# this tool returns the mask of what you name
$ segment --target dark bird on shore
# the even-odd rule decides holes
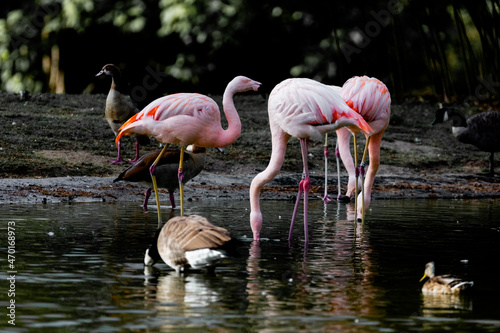
[[[494,175],[494,152],[500,152],[500,112],[483,112],[466,119],[464,115],[458,110],[443,108],[436,110],[435,118],[432,125],[450,120],[452,121],[452,133],[460,142],[475,145],[480,151],[490,152],[489,163],[489,175]]]
[[[179,188],[178,173],[178,167],[180,156],[180,150],[171,148],[167,150],[162,156],[156,167],[157,187],[166,188],[169,192],[169,196],[172,208],[175,208],[174,194],[175,190]],[[146,191],[143,206],[144,210],[147,210],[148,201],[152,191],[153,186],[150,172],[150,168],[162,150],[156,150],[139,158],[137,162],[129,167],[120,174],[114,181],[141,182],[147,184],[148,188]],[[197,176],[204,168],[206,156],[206,148],[189,145],[185,151],[184,158],[184,173],[183,184]]]
[[[471,281],[463,281],[462,279],[448,275],[443,275],[435,276],[435,266],[434,262],[430,262],[426,264],[425,269],[424,275],[420,281],[422,281],[427,278],[429,278],[422,287],[422,292],[430,294],[459,294],[471,287],[475,284]]]
[[[140,112],[126,92],[125,82],[123,82],[120,69],[116,66],[112,64],[106,64],[96,76],[106,75],[112,77],[112,84],[106,100],[105,115],[109,125],[116,136],[121,125],[137,113]],[[149,143],[149,137],[145,135],[136,135],[136,153],[135,158],[129,161],[129,163],[135,163],[139,158],[139,153],[140,145],[145,145]],[[110,161],[114,164],[123,164],[123,159],[121,153],[121,141],[117,143],[118,154],[117,159]]]
[[[196,215],[180,216],[171,218],[161,229],[158,229],[153,240],[153,244],[145,251],[144,265],[149,266],[154,265],[161,258],[167,265],[176,270],[177,273],[181,273],[188,269],[198,270],[203,269],[214,270],[217,263],[235,251],[236,241],[231,236],[228,230],[211,224],[206,218]]]

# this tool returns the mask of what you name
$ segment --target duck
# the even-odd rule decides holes
[[[178,167],[180,156],[180,150],[177,148],[171,148],[165,152],[156,167],[157,185],[168,190],[172,209],[176,208],[174,197],[175,190],[179,188],[178,173]],[[144,211],[147,211],[147,207],[153,186],[150,171],[151,166],[161,152],[161,148],[142,156],[136,163],[130,166],[121,173],[113,182],[121,181],[145,183],[148,187],[146,191],[143,206]],[[184,175],[183,184],[197,176],[204,168],[206,157],[206,148],[191,145],[186,148],[184,156]]]
[[[96,74],[96,78],[103,75],[111,76],[112,80],[111,87],[107,96],[105,111],[105,116],[108,123],[115,135],[115,138],[121,125],[133,116],[139,112],[139,110],[126,92],[126,85],[123,81],[120,69],[115,64],[107,64]],[[135,163],[139,158],[140,145],[147,145],[149,142],[149,137],[145,135],[136,135],[136,153],[135,158],[129,161],[129,163]],[[118,157],[110,162],[114,164],[123,164],[124,162],[121,153],[121,144],[119,141],[117,145]]]
[[[441,108],[435,111],[435,118],[432,125],[444,122],[448,120],[452,120],[452,133],[460,142],[475,145],[480,151],[490,152],[489,161],[489,170],[488,175],[494,176],[494,153],[500,151],[500,112],[490,111],[477,114],[467,119],[459,110],[445,108]]]
[[[426,294],[460,294],[475,284],[471,281],[463,281],[462,279],[448,275],[443,275],[435,276],[435,263],[431,261],[427,263],[425,267],[425,271],[423,276],[420,280],[420,282],[427,278],[427,280],[422,287],[422,292]]]
[[[161,259],[179,274],[189,270],[199,270],[206,269],[210,272],[214,271],[216,264],[233,253],[234,251],[235,242],[227,229],[216,226],[209,222],[206,218],[199,215],[186,215],[173,217],[166,222],[161,228],[157,230],[153,239],[153,244],[145,251],[144,266],[152,266]]]

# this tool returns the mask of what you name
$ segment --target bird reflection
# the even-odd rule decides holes
[[[433,317],[441,315],[447,315],[462,311],[472,311],[473,307],[472,300],[468,297],[463,295],[455,294],[422,294],[422,311],[423,315],[429,317]]]
[[[168,309],[169,305],[164,305],[174,303],[179,304],[182,308],[201,307],[205,307],[221,299],[218,291],[210,287],[208,282],[210,281],[205,275],[195,274],[180,276],[176,274],[167,274],[158,278],[156,297],[158,303],[157,307],[160,309]]]
[[[372,283],[374,273],[369,242],[369,235],[362,223],[353,222],[355,212],[353,204],[345,205],[342,212],[338,212],[343,219],[332,219],[327,217],[317,222],[317,228],[318,232],[309,250],[308,261],[308,266],[317,286],[314,291],[315,302],[337,314],[344,315],[374,315],[373,311],[379,311],[373,305],[377,294],[377,290]]]
[[[267,270],[260,268],[261,257],[262,251],[260,241],[252,241],[249,251],[249,257],[247,261],[247,270],[248,274],[246,291],[248,295],[249,304],[247,310],[247,314],[257,315],[262,315],[269,317],[281,314],[281,307],[285,304],[280,300],[282,296],[279,291],[284,287],[283,282],[277,278],[273,278],[268,276],[264,277],[263,275]],[[290,270],[286,270],[281,274],[288,282]]]
[[[200,310],[209,311],[213,308],[218,308],[215,304],[221,302],[224,290],[209,275],[202,274],[179,275],[174,272],[169,274],[157,276],[161,273],[157,268],[145,266],[145,285],[147,300],[158,313],[159,318],[164,316],[170,319],[161,321],[161,332],[169,332],[172,330],[178,330],[180,324],[179,319],[184,325],[191,319],[195,320],[201,316]]]
[[[247,290],[249,301],[249,311],[262,316],[271,316],[291,307],[307,307],[308,311],[319,309],[340,315],[380,315],[381,307],[374,306],[380,291],[373,285],[374,271],[371,255],[372,250],[369,244],[369,234],[362,223],[354,223],[354,205],[339,205],[339,211],[334,210],[335,206],[329,206],[329,210],[323,212],[323,217],[315,220],[315,227],[309,243],[307,252],[300,253],[289,247],[288,258],[277,261],[269,247],[278,245],[267,242],[253,242],[249,249],[249,257],[247,261]],[[334,218],[328,218],[330,213]]]

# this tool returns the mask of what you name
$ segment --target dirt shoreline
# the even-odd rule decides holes
[[[0,122],[2,126],[0,133],[0,204],[13,204],[134,201],[142,202],[145,189],[143,185],[112,181],[127,165],[113,165],[108,161],[116,156],[113,134],[104,118],[105,95],[78,95],[34,94],[25,99],[16,94],[0,92]],[[391,121],[383,139],[381,151],[381,165],[374,184],[372,199],[433,198],[500,198],[500,176],[489,177],[481,174],[488,167],[487,154],[472,146],[460,143],[451,134],[451,124],[432,125],[436,104],[419,100],[410,100],[391,105]],[[266,167],[270,156],[271,144],[266,101],[259,96],[242,94],[234,98],[242,123],[242,131],[239,139],[221,154],[213,149],[208,151],[204,171],[185,186],[186,200],[248,200],[250,183],[254,176]],[[291,138],[280,175],[265,187],[261,196],[263,200],[294,200],[301,174],[302,164],[298,140]],[[323,142],[311,142],[309,161],[311,176],[311,200],[323,195],[324,175]],[[336,196],[336,165],[332,160],[329,170],[329,194]],[[125,160],[133,155],[133,138],[127,137],[123,139]],[[485,105],[480,111],[476,108],[460,108],[467,116],[492,108]],[[143,154],[158,148],[158,143],[153,140],[151,144],[141,150]],[[342,166],[342,184],[345,190],[347,175]],[[161,190],[162,201],[168,201],[167,190]],[[333,151],[335,140],[333,134],[329,145]],[[222,96],[212,96],[219,104]],[[359,138],[360,145],[364,145],[364,138]],[[222,116],[223,128],[227,124]]]
[[[69,177],[62,177],[35,179],[0,179],[0,204],[32,204],[94,202],[108,202],[131,201],[142,202],[146,187],[140,184],[121,182],[113,182],[114,177]],[[405,174],[396,175],[381,172],[377,177],[372,194],[372,200],[402,199],[461,199],[472,198],[476,199],[493,198],[500,199],[500,186],[498,177],[493,178],[486,176],[467,174],[432,174],[420,175],[409,172]],[[203,171],[198,177],[194,179],[185,186],[185,199],[191,201],[218,200],[249,200],[249,185],[253,176],[234,176],[222,175]],[[300,175],[288,173],[281,174],[264,188],[261,196],[262,200],[294,200]],[[319,201],[324,192],[323,177],[313,175],[310,199]],[[334,198],[337,191],[335,178],[329,178],[329,194]],[[162,202],[168,203],[168,192],[162,188],[160,192]],[[342,177],[344,185],[348,177]],[[178,204],[178,192],[176,192],[176,201]],[[153,196],[149,201],[154,204]]]

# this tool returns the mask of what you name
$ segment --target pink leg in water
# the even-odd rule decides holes
[[[300,139],[303,162],[303,174],[302,179],[300,183],[296,201],[292,217],[289,234],[289,243],[291,242],[292,234],[297,211],[301,196],[304,195],[304,225],[305,245],[308,246],[308,226],[307,222],[308,204],[308,198],[310,186],[310,181],[307,162],[308,150],[308,139]]]
[[[325,135],[324,155],[325,159],[325,185],[323,201],[325,205],[326,204],[329,202],[333,201],[335,199],[330,198],[327,193],[328,189],[328,171],[327,173],[328,165],[328,160],[329,154],[327,142],[327,135]]]

